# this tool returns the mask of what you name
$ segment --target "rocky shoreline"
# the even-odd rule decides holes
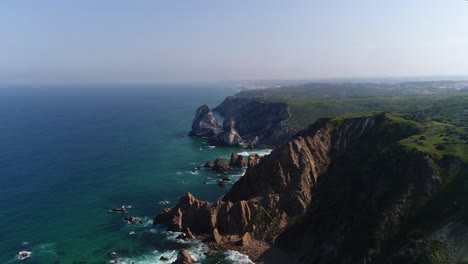
[[[400,140],[421,132],[410,120],[406,121],[397,116],[382,113],[351,118],[321,119],[263,158],[251,155],[246,162],[247,170],[222,199],[213,203],[201,201],[189,193],[183,196],[175,207],[166,209],[153,219],[155,224],[165,224],[169,230],[182,232],[188,228],[213,249],[231,249],[247,254],[255,262],[276,263],[272,260],[265,260],[267,256],[283,257],[294,263],[378,263],[386,255],[388,241],[402,235],[404,225],[409,221],[414,202],[431,196],[439,186],[442,172],[453,173],[459,171],[463,163],[455,157],[440,159],[423,151],[409,151],[398,145]],[[230,164],[242,163],[242,158],[232,155]],[[220,169],[229,169],[229,163],[218,161]],[[203,112],[209,117],[209,110],[204,107]]]

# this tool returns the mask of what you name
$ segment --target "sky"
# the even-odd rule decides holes
[[[395,0],[387,1],[365,0],[225,0],[140,0],[136,1],[110,0],[2,0],[0,4],[0,83],[134,83],[229,81],[233,80],[355,78],[468,75],[468,0]]]

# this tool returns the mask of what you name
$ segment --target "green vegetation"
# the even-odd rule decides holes
[[[468,81],[422,81],[420,82],[378,83],[353,83],[349,82],[335,83],[311,83],[302,85],[288,86],[274,88],[251,90],[246,90],[239,92],[236,96],[240,97],[296,98],[352,98],[365,97],[388,96],[428,95],[433,94],[456,94],[462,92],[466,92],[468,88]]]
[[[436,101],[421,110],[416,112],[415,114],[421,116],[426,116],[436,121],[445,123],[449,123],[461,126],[467,126],[468,122],[468,95],[461,95],[459,96],[449,97],[445,99]]]
[[[347,98],[324,99],[312,98],[258,98],[259,101],[274,102],[286,102],[290,107],[291,117],[288,121],[288,125],[293,129],[297,131],[305,128],[314,122],[319,118],[328,117],[352,113],[361,113],[373,111],[382,111],[411,114],[415,118],[421,120],[428,118],[441,122],[448,122],[455,125],[466,124],[468,119],[468,95],[464,94],[456,95],[422,95],[383,97]]]
[[[424,132],[410,137],[401,141],[402,144],[411,149],[430,152],[440,158],[444,157],[446,155],[451,155],[456,156],[468,163],[468,143],[466,140],[468,136],[464,129],[450,125],[428,121],[420,123],[420,125]]]

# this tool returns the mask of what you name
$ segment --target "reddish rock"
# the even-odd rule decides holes
[[[215,243],[219,244],[222,240],[222,238],[220,234],[219,233],[217,228],[214,228],[212,232],[212,238]]]
[[[177,258],[173,263],[174,264],[194,264],[195,262],[195,261],[188,250],[185,249],[181,249],[183,250],[179,251]]]
[[[226,171],[230,169],[228,162],[225,159],[221,158],[217,158],[214,162],[214,166],[213,168],[214,170],[219,172],[224,171]]]
[[[249,245],[252,239],[250,233],[248,232],[246,232],[241,238],[240,240],[235,243],[239,246],[243,246],[244,247]]]
[[[214,203],[203,202],[198,200],[189,193],[181,197],[178,204],[169,211],[164,211],[154,219],[154,224],[167,224],[170,231],[185,231],[187,227],[198,233],[211,234],[214,228],[217,228],[225,234],[241,235],[246,232],[251,231],[252,227],[250,224],[253,217],[254,217],[255,205],[258,201],[253,200],[248,202],[242,201],[235,203],[218,201]]]
[[[186,237],[187,239],[191,239],[194,238],[194,237],[189,227],[187,227],[186,230]]]
[[[253,167],[260,163],[261,158],[260,156],[256,154],[257,155],[249,155],[248,160],[248,167]]]
[[[243,156],[236,153],[232,153],[231,155],[230,162],[229,166],[234,167],[241,168],[246,166],[246,162]]]

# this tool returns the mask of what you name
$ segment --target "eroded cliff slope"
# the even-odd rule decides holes
[[[446,129],[441,125],[437,126],[431,122],[424,124],[398,116],[383,113],[320,120],[263,158],[253,156],[249,157],[247,172],[232,188],[221,201],[210,203],[198,201],[190,194],[184,195],[176,207],[166,210],[155,218],[155,223],[167,224],[170,230],[183,231],[188,227],[194,232],[208,234],[210,239],[220,244],[234,244],[246,247],[250,238],[266,241],[273,241],[300,263],[359,263],[380,262],[394,253],[396,241],[403,241],[410,229],[414,213],[428,206],[424,201],[428,201],[449,178],[465,176],[466,160],[462,157],[421,145],[432,144],[432,134],[425,133],[431,129]],[[457,154],[466,152],[466,146],[454,143],[451,147]]]

